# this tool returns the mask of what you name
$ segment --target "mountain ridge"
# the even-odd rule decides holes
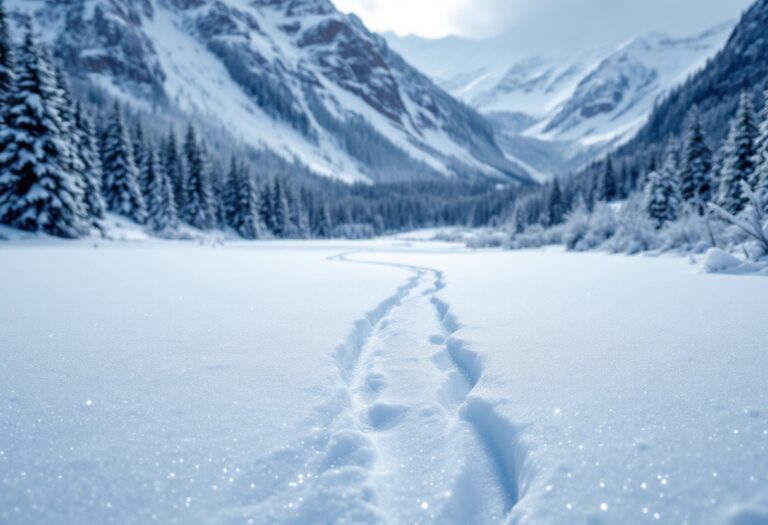
[[[503,147],[508,153],[556,175],[578,168],[578,164],[602,154],[632,138],[642,126],[656,103],[698,69],[723,46],[736,21],[727,21],[692,36],[672,38],[662,33],[650,33],[633,38],[617,46],[597,45],[590,49],[565,49],[562,56],[554,58],[545,54],[522,55],[518,52],[507,53],[507,42],[503,36],[483,41],[455,37],[432,41],[415,37],[398,37],[390,33],[386,35],[392,46],[433,77],[438,84],[494,121]],[[540,162],[540,150],[548,147],[551,158],[545,163]],[[469,56],[478,56],[477,60],[469,61]]]
[[[51,0],[8,0],[11,12],[32,14],[45,38],[69,70],[132,104],[149,110],[158,103],[171,106],[186,114],[214,122],[237,139],[255,148],[273,151],[289,161],[298,161],[315,173],[348,181],[382,181],[439,178],[490,178],[527,183],[525,172],[499,149],[491,125],[476,112],[451,97],[392,51],[383,39],[368,31],[357,17],[341,14],[326,0],[75,0],[64,4]]]

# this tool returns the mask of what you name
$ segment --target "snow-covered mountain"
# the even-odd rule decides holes
[[[10,11],[33,13],[44,37],[74,75],[88,78],[112,94],[148,109],[164,104],[224,129],[236,138],[255,147],[273,151],[292,162],[294,158],[317,173],[346,180],[399,180],[440,176],[484,176],[526,179],[521,169],[508,159],[496,144],[492,126],[476,112],[457,101],[391,51],[384,39],[368,31],[356,17],[339,13],[328,0],[47,0],[7,0]]]
[[[676,39],[656,32],[630,40],[618,47],[603,46],[591,49],[566,49],[556,55],[527,56],[520,54],[526,51],[510,47],[509,39],[504,36],[482,42],[453,37],[437,40],[386,35],[390,45],[451,93],[493,119],[506,138],[503,142],[510,153],[523,159],[544,174],[573,166],[570,160],[583,161],[631,138],[643,125],[659,99],[701,67],[724,45],[735,23],[727,22],[693,37]],[[552,157],[561,157],[559,165]]]

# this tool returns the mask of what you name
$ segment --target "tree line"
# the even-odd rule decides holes
[[[586,167],[582,172],[521,192],[509,202],[498,221],[512,225],[513,231],[519,234],[533,227],[549,228],[563,224],[576,212],[590,212],[600,205],[631,200],[640,203],[641,210],[657,231],[673,223],[693,216],[708,217],[712,210],[722,210],[735,217],[746,213],[751,203],[750,194],[754,194],[768,213],[768,86],[767,82],[760,112],[756,110],[753,98],[747,91],[741,94],[737,111],[728,124],[728,135],[720,147],[713,147],[705,131],[696,104],[690,108],[681,134],[670,138],[662,148],[655,144],[634,152],[611,155]]]

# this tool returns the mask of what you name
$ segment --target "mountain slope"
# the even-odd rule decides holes
[[[70,0],[12,0],[6,3],[15,12],[33,13],[45,36],[72,74],[86,76],[107,91],[148,109],[162,104],[213,124],[251,146],[275,152],[290,160],[295,159],[319,174],[350,180],[409,180],[414,178],[491,176],[526,180],[520,169],[507,159],[496,144],[492,128],[482,117],[445,93],[390,50],[384,40],[369,32],[357,18],[339,13],[328,0]]]
[[[656,33],[632,40],[605,58],[581,80],[567,101],[539,128],[544,135],[562,139],[576,140],[586,144],[609,140],[624,139],[634,134],[645,121],[654,104],[673,88],[703,66],[708,58],[722,47],[733,26],[729,23],[717,27],[691,38],[675,39]]]
[[[707,59],[722,48],[734,24],[729,22],[689,38],[675,39],[656,33],[636,38],[614,49],[604,47],[584,50],[566,50],[559,56],[522,57],[510,48],[504,37],[486,41],[473,41],[456,38],[428,41],[412,37],[401,38],[388,34],[389,44],[433,77],[438,84],[480,111],[492,117],[498,128],[504,135],[502,142],[508,152],[547,171],[558,172],[557,162],[542,165],[538,151],[549,146],[550,157],[560,160],[561,170],[573,167],[569,160],[583,161],[631,138],[645,122],[655,103],[706,63]]]
[[[720,143],[729,131],[728,121],[733,117],[742,91],[752,93],[756,102],[762,102],[762,92],[768,80],[768,37],[766,31],[768,27],[768,0],[757,0],[750,9],[746,11],[722,50],[708,62],[707,66],[673,91],[656,109],[633,141],[626,146],[625,151],[636,151],[664,142],[671,136],[681,133],[686,116],[692,105],[696,104],[699,108],[703,125],[713,145]]]

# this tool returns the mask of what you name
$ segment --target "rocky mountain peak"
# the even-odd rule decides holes
[[[322,174],[352,180],[386,180],[445,176],[514,178],[523,181],[522,170],[500,151],[489,124],[479,115],[451,97],[389,49],[385,41],[367,30],[357,18],[339,13],[328,0],[75,0],[65,3],[53,0],[8,0],[12,11],[31,13],[66,67],[80,78],[85,77],[116,95],[139,105],[169,104],[194,117],[214,122],[244,142],[301,163]]]

